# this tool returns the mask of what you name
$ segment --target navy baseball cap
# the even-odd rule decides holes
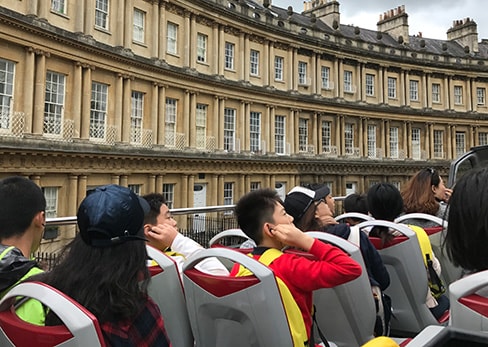
[[[150,208],[148,202],[137,195],[128,188],[112,184],[98,187],[87,192],[87,195],[80,205],[77,214],[77,221],[81,237],[86,244],[95,247],[108,247],[123,243],[127,241],[136,240],[140,240],[147,241],[143,233],[143,228],[144,216],[149,212]]]

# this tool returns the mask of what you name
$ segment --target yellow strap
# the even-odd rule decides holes
[[[416,233],[420,248],[422,253],[425,266],[427,266],[427,259],[426,255],[429,255],[429,259],[433,259],[431,242],[427,234],[424,229],[418,226],[412,225],[407,225]]]
[[[303,347],[308,345],[308,335],[305,326],[302,314],[292,294],[286,284],[279,277],[275,276],[288,323],[291,333],[294,345],[294,347]],[[260,256],[259,261],[265,265],[268,266],[276,259],[283,254],[279,249],[271,248],[267,250]],[[253,274],[248,270],[241,265],[236,276],[247,276]],[[252,253],[247,255],[252,257]]]

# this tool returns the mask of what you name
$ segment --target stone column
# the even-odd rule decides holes
[[[73,105],[72,110],[72,114],[74,126],[74,131],[73,138],[80,138],[81,132],[81,124],[82,108],[83,88],[79,88],[83,85],[83,70],[82,66],[80,62],[75,62],[73,66],[73,77],[72,100]]]
[[[159,9],[159,14],[161,26],[160,24],[159,28],[160,32],[165,33],[167,32],[166,11],[166,2],[162,1],[164,2],[160,2]],[[165,34],[160,34],[158,33],[157,37],[159,38],[158,51],[159,49],[158,57],[162,60],[166,60],[167,42],[167,38]]]
[[[121,185],[120,184],[120,175],[112,174],[111,177],[111,184]]]
[[[160,175],[156,175],[155,190],[156,193],[162,193],[163,191],[164,178],[164,174],[158,174]]]
[[[190,207],[195,207],[194,204],[194,191],[195,179],[195,175],[189,175],[188,178],[188,185],[187,192],[188,190],[188,195],[187,200],[188,198],[187,204],[186,206]]]
[[[134,12],[133,0],[125,0],[125,4],[124,21],[121,23],[120,30],[124,30],[124,35],[123,42],[124,48],[128,49],[130,50],[132,45],[133,23],[133,10]]]
[[[190,20],[191,16],[191,12],[186,10],[184,12],[184,21],[183,40],[184,45],[183,48],[183,67],[190,67],[190,63],[192,47],[190,47],[191,45],[191,33],[192,33]]]
[[[243,73],[242,80],[246,81],[244,82],[249,82],[250,78],[249,79],[250,71],[250,49],[249,34],[247,33],[242,33],[241,35],[243,36],[244,40],[243,61],[243,70],[242,68]]]
[[[45,94],[46,78],[46,56],[49,56],[49,54],[41,51],[36,51],[37,57],[35,75],[35,82],[34,105],[33,130],[33,134],[39,135],[43,135],[44,115]]]
[[[95,1],[86,1],[85,4],[85,11],[81,11],[75,14],[75,16],[84,16],[84,21],[85,25],[84,29],[84,33],[88,36],[92,37],[94,32],[95,22]],[[83,2],[85,1],[81,1],[79,2]]]
[[[336,58],[333,63],[333,71],[332,75],[334,84],[334,97],[337,98],[339,97],[339,90],[342,89],[339,85],[339,69],[341,68],[340,63],[339,65],[340,59],[338,58]]]
[[[79,206],[82,200],[85,198],[87,189],[87,176],[85,175],[80,175],[78,178],[78,188],[77,201],[76,205]]]
[[[432,89],[431,74],[425,74],[426,78],[426,86],[424,94],[425,94],[425,100],[427,100],[427,108],[432,109],[432,104],[433,106],[432,100],[432,96],[431,98],[432,93]]]
[[[84,25],[85,17],[85,1],[79,1],[75,2],[75,10],[76,12],[74,18],[74,32],[77,33],[84,33],[85,29]]]
[[[196,16],[192,14],[190,21],[190,31],[189,35],[190,37],[190,41],[189,46],[185,45],[185,49],[186,55],[189,55],[189,66],[192,70],[196,68],[197,54],[196,48],[197,44],[197,37],[196,20]],[[193,192],[193,187],[192,190]]]
[[[421,98],[422,102],[422,106],[425,108],[427,108],[429,104],[429,102],[431,98],[431,94],[427,92],[427,74],[425,73],[423,73],[421,77],[421,89],[419,92],[419,98]]]
[[[36,70],[34,49],[31,47],[25,47],[25,68],[23,84],[24,94],[23,106],[24,108],[25,126],[24,131],[28,133],[33,133],[33,119],[34,97],[35,69]]]
[[[218,22],[214,22],[212,26],[213,40],[214,38],[215,43],[212,48],[213,48],[213,56],[216,58],[212,60],[213,73],[216,75],[220,74],[220,65],[219,52],[219,48],[222,43],[222,38],[220,34]]]
[[[296,76],[294,74],[294,65],[296,62],[294,59],[295,55],[294,54],[295,47],[290,46],[288,50],[288,75],[287,77],[285,73],[284,75],[285,81],[288,80],[288,90],[295,90],[294,86],[295,86],[294,80],[296,80]],[[285,67],[283,65],[283,71]]]
[[[344,98],[344,66],[343,61],[342,59],[338,59],[338,68],[337,75],[338,73],[338,78],[336,86],[337,89],[339,94],[338,93],[339,98]]]
[[[236,58],[239,57],[235,67],[236,67],[237,71],[239,74],[239,78],[242,82],[249,78],[249,74],[248,72],[246,76],[246,67],[249,68],[249,57],[250,53],[248,47],[246,47],[246,35],[244,32],[240,32],[239,37],[239,48],[237,53],[236,51]]]
[[[120,185],[124,187],[128,187],[128,177],[130,176],[126,175],[121,175],[120,178]]]
[[[384,84],[384,67],[380,66],[378,70],[378,89],[377,87],[378,93],[378,100],[379,104],[383,104],[384,102],[385,95]]]
[[[153,1],[152,6],[152,30],[150,43],[151,47],[151,56],[154,58],[158,58],[159,46],[159,39],[160,33],[166,33],[166,30],[160,27],[160,23],[164,23],[165,22],[160,22],[159,17],[160,12],[159,11],[159,1]],[[160,35],[163,36],[165,35]]]
[[[215,47],[219,49],[218,50],[216,57],[219,57],[217,64],[218,64],[218,75],[223,76],[224,74],[224,67],[225,47],[225,37],[224,28],[222,25],[219,30],[219,34],[218,47]]]
[[[78,207],[77,203],[78,189],[78,176],[71,173],[68,177],[69,181],[68,184],[68,188],[67,197],[68,195],[67,208],[68,209],[66,212],[68,216],[75,216],[77,212],[77,207]],[[75,237],[76,232],[76,228],[74,225],[66,228],[66,238],[71,239]]]
[[[85,64],[84,63],[82,73],[82,98],[81,121],[80,127],[81,129],[81,138],[85,140],[90,139],[90,121],[91,103],[92,81],[92,69]]]
[[[145,194],[152,193],[156,192],[155,187],[156,189],[156,175],[154,174],[149,174],[148,176],[148,180],[147,189],[145,192]]]

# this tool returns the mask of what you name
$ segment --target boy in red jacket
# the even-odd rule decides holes
[[[301,256],[280,252],[268,266],[274,271],[275,275],[287,286],[300,310],[303,319],[307,341],[304,341],[305,345],[314,345],[309,343],[311,334],[313,301],[312,296],[313,290],[333,287],[355,279],[361,274],[361,268],[359,264],[338,248],[315,239],[304,233],[293,225],[293,217],[286,213],[284,206],[276,191],[269,189],[260,189],[244,195],[236,204],[235,211],[239,226],[257,245],[251,255],[258,260],[267,252],[275,252],[285,246],[289,246],[301,249],[314,255],[317,260],[311,260]],[[238,275],[239,267],[232,269],[231,275]]]

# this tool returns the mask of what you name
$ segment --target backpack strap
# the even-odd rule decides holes
[[[408,227],[414,231],[416,233],[419,245],[422,253],[425,266],[427,266],[427,258],[432,259],[433,259],[431,242],[427,234],[424,229],[418,226],[412,225],[408,225]]]
[[[360,245],[360,231],[358,227],[354,225],[355,226],[350,226],[350,232],[349,236],[347,240],[352,243],[359,247]]]

